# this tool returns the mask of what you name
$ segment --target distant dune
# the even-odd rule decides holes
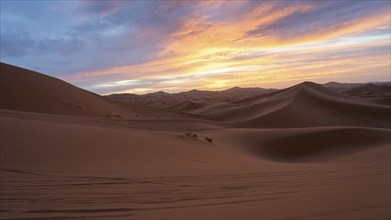
[[[267,95],[251,98],[237,102],[229,103],[220,103],[196,110],[196,112],[207,117],[208,119],[228,122],[232,122],[241,127],[259,127],[270,128],[293,127],[335,126],[363,126],[383,128],[391,126],[388,121],[391,107],[383,105],[378,105],[364,102],[341,95],[328,90],[321,86],[314,83],[306,82],[287,89]]]
[[[342,92],[350,96],[364,98],[373,102],[374,103],[382,104],[391,106],[391,84],[378,84],[368,83],[370,84],[366,84],[346,90]]]
[[[388,84],[372,84],[346,85],[333,82],[323,86],[310,82],[304,82],[283,90],[252,88],[234,88],[223,91],[192,91],[173,94],[162,92],[143,95],[123,94],[100,96],[78,88],[58,79],[17,67],[2,63],[0,77],[0,185],[0,214],[3,219],[216,219],[390,219],[391,111],[389,103],[390,90]]]
[[[221,91],[211,91],[193,90],[185,92],[175,93],[171,94],[163,92],[159,92],[151,93],[143,95],[127,94],[114,94],[106,96],[111,99],[118,100],[135,103],[140,103],[149,105],[156,106],[171,108],[176,108],[176,106],[186,105],[189,101],[195,103],[214,104],[214,103],[235,101],[254,96],[269,93],[277,90],[275,89],[253,88],[245,88],[236,87]],[[190,108],[189,108],[190,111],[195,110]]]

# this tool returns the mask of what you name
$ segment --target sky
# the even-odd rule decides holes
[[[174,92],[187,91],[192,89],[209,90],[224,90],[235,86],[248,87],[282,88],[306,81],[325,83],[329,81],[350,82],[389,81],[391,64],[391,12],[389,0],[372,0],[330,1],[326,0],[274,1],[159,1],[155,0],[131,1],[122,0],[104,1],[76,1],[1,0],[1,15],[0,57],[3,62],[29,69],[62,79],[84,89],[101,94],[120,93],[136,93],[141,94],[159,91]]]

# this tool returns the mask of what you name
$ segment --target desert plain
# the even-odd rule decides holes
[[[386,220],[391,218],[390,166],[391,140],[391,91],[389,82],[365,84],[345,84],[333,82],[321,85],[311,82],[304,82],[285,89],[235,88],[217,92],[196,90],[173,94],[162,92],[144,95],[118,94],[100,96],[55,78],[7,64],[1,62],[0,81],[1,94],[0,143],[0,219],[255,219],[345,219]]]

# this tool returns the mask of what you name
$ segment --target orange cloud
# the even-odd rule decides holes
[[[103,70],[79,73],[67,79],[71,81],[81,81],[87,78],[119,73],[133,79],[143,80],[161,77],[162,81],[155,89],[175,90],[183,87],[176,87],[175,82],[188,87],[200,86],[205,89],[223,89],[238,85],[256,86],[262,84],[278,86],[278,82],[289,82],[314,79],[325,79],[329,77],[335,77],[339,74],[349,74],[381,70],[381,74],[390,69],[388,57],[384,56],[388,52],[371,53],[371,59],[357,52],[376,47],[386,47],[389,42],[385,37],[373,38],[358,36],[371,30],[389,30],[390,18],[390,11],[384,10],[380,13],[368,16],[354,18],[341,23],[336,23],[330,26],[322,27],[313,32],[301,32],[288,39],[277,32],[269,31],[266,35],[250,34],[252,30],[270,27],[277,22],[292,15],[309,12],[318,9],[318,5],[309,3],[295,4],[280,8],[276,2],[267,2],[256,7],[246,13],[229,20],[217,20],[204,13],[212,6],[217,10],[223,10],[228,5],[223,2],[201,2],[198,7],[182,24],[181,28],[171,34],[167,43],[162,51],[154,55],[155,60],[139,64],[112,68]],[[131,91],[149,91],[151,89],[139,88]],[[177,76],[189,76],[178,80]],[[232,2],[232,4],[243,4],[243,2]],[[342,55],[344,51],[350,55]],[[319,61],[311,61],[312,57]],[[336,51],[341,54],[333,55]]]

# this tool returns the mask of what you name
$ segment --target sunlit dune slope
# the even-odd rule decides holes
[[[155,109],[151,107],[130,103],[122,103],[114,100],[110,100],[106,98],[76,87],[68,83],[58,79],[32,71],[7,64],[1,63],[0,79],[1,97],[0,105],[1,109],[30,112],[67,115],[80,116],[106,117],[115,118],[127,118],[142,117],[146,116],[150,117],[154,116],[159,117],[163,115],[167,115],[176,116],[177,114],[162,110]]]
[[[221,103],[200,109],[196,112],[211,120],[218,120],[233,123],[239,127],[267,127],[271,128],[325,126],[362,126],[384,128],[389,127],[389,120],[391,108],[389,106],[373,104],[359,100],[350,98],[333,92],[317,84],[309,82],[305,82],[281,91],[264,95],[253,97],[236,102],[228,103]]]

